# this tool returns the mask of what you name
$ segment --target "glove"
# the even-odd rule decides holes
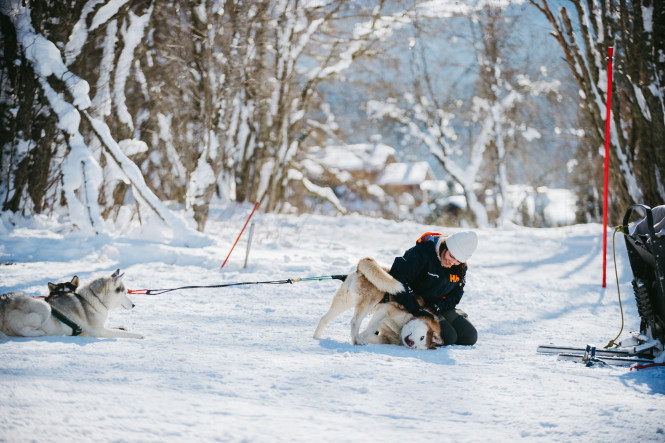
[[[402,305],[408,312],[417,317],[428,317],[434,319],[433,315],[422,308],[418,303],[416,299],[413,291],[408,284],[404,284],[405,290],[397,294],[393,295],[394,300],[398,303]]]
[[[426,310],[422,308],[419,308],[417,312],[411,312],[410,310],[410,313],[417,317],[427,317],[431,319],[435,319],[434,315],[433,315],[429,312]]]

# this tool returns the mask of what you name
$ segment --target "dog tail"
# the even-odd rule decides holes
[[[386,292],[390,294],[396,294],[403,291],[404,289],[403,285],[393,277],[372,258],[363,258],[358,264],[358,272],[360,273],[366,278],[378,289],[383,292]]]

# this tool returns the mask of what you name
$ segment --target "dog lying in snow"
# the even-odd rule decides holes
[[[378,305],[365,331],[360,334],[361,341],[369,343],[388,344],[402,344],[413,349],[433,349],[438,346],[442,346],[443,342],[440,336],[440,323],[433,317],[416,317],[399,304],[392,301],[386,303],[382,303]]]
[[[415,317],[395,302],[381,303],[385,294],[396,294],[404,290],[403,285],[371,258],[364,258],[358,262],[357,270],[349,275],[335,293],[329,310],[321,319],[314,333],[314,338],[320,338],[324,330],[332,320],[350,308],[355,308],[351,323],[351,339],[353,344],[361,345],[369,343],[386,343],[401,344],[414,349],[430,349],[443,343],[440,336],[440,326],[437,320],[429,317]],[[367,330],[361,334],[359,330],[364,317],[376,309],[376,313],[370,321]]]
[[[119,308],[132,309],[134,305],[127,295],[121,273],[117,270],[109,277],[104,277],[93,280],[90,284],[80,287],[78,277],[74,277],[70,283],[49,284],[50,295],[45,298],[32,297],[22,293],[11,293],[0,295],[0,339],[10,336],[20,336],[27,337],[67,335],[83,335],[92,337],[115,338],[144,338],[143,334],[112,328],[106,328],[105,324],[110,310]]]

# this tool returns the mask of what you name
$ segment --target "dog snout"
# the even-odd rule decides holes
[[[133,309],[135,306],[134,302],[128,297],[126,296],[124,300],[123,300],[121,304],[122,308],[126,309],[127,310]]]

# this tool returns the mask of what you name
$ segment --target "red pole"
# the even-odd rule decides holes
[[[255,203],[255,204],[253,209],[247,220],[240,233],[230,251],[222,265],[221,268],[223,268],[228,260],[232,252],[239,240],[246,227],[258,206],[259,206],[259,202]]]
[[[613,51],[613,47],[608,47],[608,68],[607,75],[608,79],[607,94],[606,122],[605,129],[605,151],[604,174],[604,195],[603,218],[603,263],[602,286],[604,288],[606,287],[607,237],[608,211],[608,193],[609,171],[610,145],[611,105],[612,73]]]

